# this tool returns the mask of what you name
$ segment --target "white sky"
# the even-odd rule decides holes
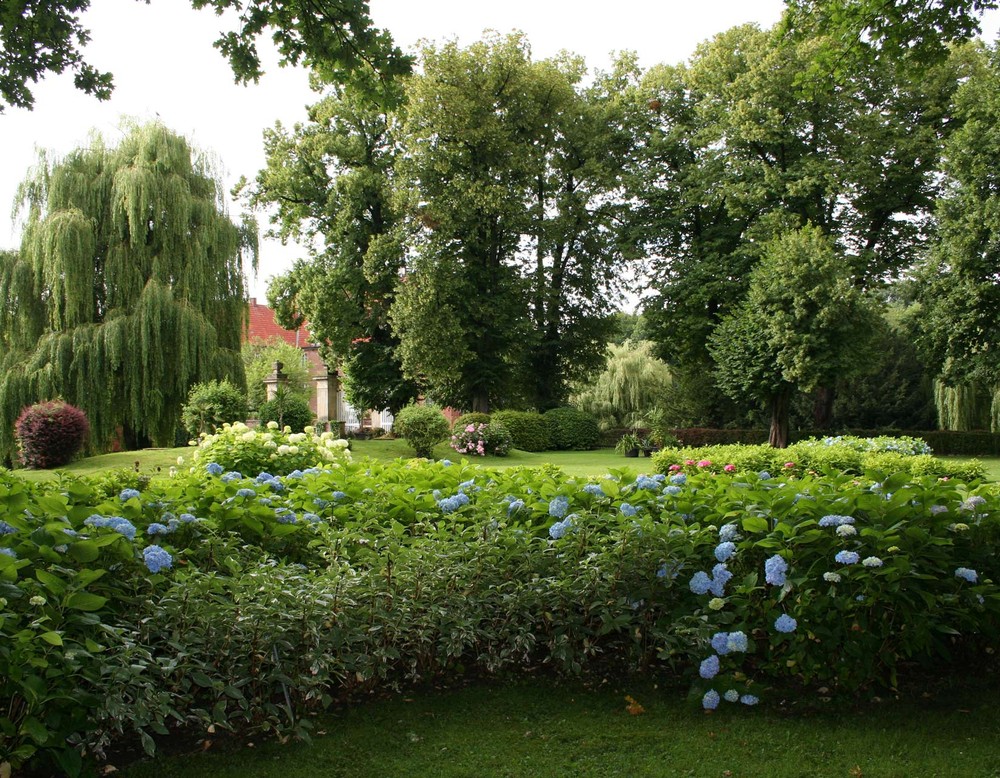
[[[4,154],[0,172],[0,247],[13,248],[19,241],[19,229],[7,218],[17,187],[42,147],[59,156],[84,143],[93,128],[110,139],[118,137],[121,116],[160,120],[221,160],[227,191],[242,174],[251,179],[264,164],[261,132],[279,120],[288,126],[305,119],[305,106],[315,101],[303,69],[278,68],[273,53],[259,85],[237,86],[227,63],[211,45],[222,25],[210,11],[194,11],[186,0],[152,0],[151,4],[121,0],[94,0],[83,21],[93,35],[86,57],[93,66],[114,73],[116,86],[111,101],[102,103],[73,89],[71,74],[50,77],[34,87],[35,110],[6,109],[0,116]],[[619,0],[611,5],[593,0],[370,0],[374,23],[389,30],[403,50],[411,50],[420,39],[442,40],[456,36],[463,45],[477,40],[484,29],[525,31],[535,58],[546,58],[564,49],[584,56],[590,68],[608,68],[612,51],[637,50],[643,67],[686,60],[700,41],[738,24],[755,21],[766,28],[780,19],[783,0]],[[269,277],[286,269],[301,253],[294,247],[262,240],[259,276],[250,280],[251,294],[263,299]],[[240,206],[231,202],[230,213],[238,213]],[[990,23],[988,33],[996,35],[996,26]],[[263,229],[267,216],[257,215]]]

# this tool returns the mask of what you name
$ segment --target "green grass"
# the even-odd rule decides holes
[[[573,476],[593,476],[605,473],[610,469],[625,469],[634,475],[650,471],[650,461],[643,458],[631,459],[615,453],[613,449],[599,449],[590,451],[555,451],[536,453],[514,450],[508,457],[468,457],[475,464],[500,468],[522,466],[533,467],[549,464],[556,465]],[[182,447],[114,453],[82,459],[68,465],[60,470],[78,475],[90,475],[110,469],[138,466],[141,473],[154,476],[167,473],[170,467],[176,465],[178,456],[183,456],[190,462],[192,448]],[[370,457],[382,461],[413,457],[413,450],[402,440],[375,440],[371,441],[352,441],[352,447],[355,457]],[[1000,458],[980,458],[986,467],[988,480],[1000,482]],[[18,470],[18,474],[29,480],[39,481],[54,478],[57,471]],[[434,449],[436,458],[458,461],[462,458],[443,442]],[[968,457],[954,457],[962,461]]]
[[[534,680],[501,685],[477,685],[456,691],[436,691],[367,702],[321,719],[312,744],[256,743],[254,749],[215,745],[203,754],[204,743],[192,744],[191,752],[133,766],[122,773],[125,778],[287,778],[394,776],[452,778],[476,776],[514,778],[645,776],[747,776],[774,778],[837,776],[1000,776],[1000,713],[995,703],[996,681],[903,701],[866,701],[859,705],[813,700],[807,705],[774,699],[756,709],[725,703],[714,714],[706,714],[683,691],[658,689],[649,681],[607,684],[593,690],[577,682],[559,684]],[[633,716],[626,711],[625,694],[633,696],[646,710]]]

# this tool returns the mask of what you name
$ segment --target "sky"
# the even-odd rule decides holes
[[[211,45],[225,24],[208,11],[196,11],[184,0],[154,0],[149,4],[119,0],[94,0],[82,19],[92,35],[85,57],[96,68],[114,73],[116,86],[112,99],[104,103],[73,89],[71,74],[50,76],[34,86],[35,110],[7,108],[0,116],[4,153],[0,174],[0,248],[16,248],[20,238],[20,226],[8,218],[18,185],[43,149],[58,157],[84,144],[94,129],[110,141],[121,137],[121,119],[159,120],[217,158],[227,193],[241,176],[252,178],[264,164],[262,132],[279,121],[288,127],[306,118],[305,107],[319,99],[309,88],[305,69],[279,66],[271,45],[261,46],[266,74],[258,84],[236,85],[228,64]],[[371,0],[371,14],[376,26],[386,28],[404,51],[412,51],[420,40],[441,41],[455,37],[463,46],[479,39],[486,28],[504,33],[517,29],[526,33],[536,60],[566,50],[583,56],[590,68],[608,69],[613,51],[635,50],[643,67],[687,60],[699,43],[732,26],[753,21],[766,28],[779,20],[783,0],[617,0],[613,3],[590,0]],[[249,279],[251,296],[264,297],[268,280],[304,254],[299,247],[262,240],[259,273]],[[229,210],[234,216],[243,210],[241,203],[230,201]],[[257,214],[263,232],[267,214]]]

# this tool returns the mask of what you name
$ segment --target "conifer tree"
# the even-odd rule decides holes
[[[193,151],[186,140],[157,123],[133,127],[116,147],[98,138],[55,163],[43,157],[19,189],[18,205],[25,220],[20,252],[0,256],[0,284],[7,294],[6,304],[0,308],[0,457],[11,458],[13,421],[25,405],[59,396],[86,411],[91,424],[91,445],[104,447],[120,432],[129,446],[172,443],[184,399],[192,383],[223,377],[244,384],[240,342],[247,312],[243,259],[247,256],[256,267],[256,229],[252,221],[237,225],[223,212],[222,191],[207,159]]]

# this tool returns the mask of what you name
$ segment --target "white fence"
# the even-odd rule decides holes
[[[337,398],[337,419],[344,422],[345,432],[353,432],[365,428],[377,428],[387,431],[392,429],[394,417],[388,410],[364,412],[360,412],[346,402],[343,391],[339,391]]]

